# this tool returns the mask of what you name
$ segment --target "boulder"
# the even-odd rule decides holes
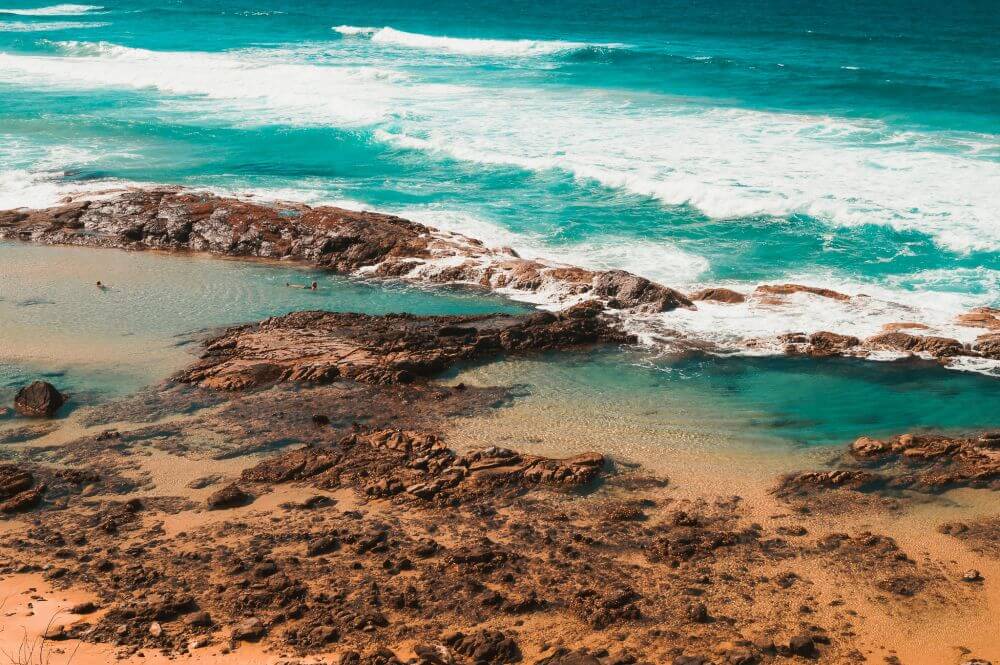
[[[743,294],[733,290],[725,288],[708,288],[696,292],[690,295],[691,301],[710,301],[731,304],[737,304],[745,302],[746,298]]]
[[[14,401],[14,408],[21,414],[27,417],[52,417],[65,402],[65,396],[61,393],[50,383],[43,381],[36,381],[18,391]]]
[[[609,306],[625,309],[636,308],[651,312],[667,312],[679,307],[693,308],[693,303],[683,294],[675,290],[654,283],[649,280],[624,271],[613,270],[597,274],[594,280],[593,287],[594,294],[600,297],[609,299]]]
[[[265,632],[265,627],[259,618],[254,617],[243,620],[232,628],[231,635],[232,639],[252,642],[260,640],[263,636]]]
[[[248,503],[254,498],[234,483],[219,490],[208,497],[207,502],[209,508],[214,510],[238,507]]]

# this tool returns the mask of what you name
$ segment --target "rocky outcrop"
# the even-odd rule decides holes
[[[890,484],[894,487],[904,487],[932,491],[938,491],[958,486],[994,489],[1000,489],[1000,432],[984,432],[978,435],[967,437],[954,437],[930,434],[906,434],[883,440],[861,437],[852,444],[850,451],[854,458],[875,465],[890,476]]]
[[[517,492],[539,486],[568,489],[581,487],[598,479],[606,467],[606,459],[598,453],[587,453],[564,459],[556,459],[527,454],[500,447],[492,447],[460,454],[448,448],[440,437],[431,433],[394,429],[377,429],[355,433],[342,438],[335,446],[307,447],[280,454],[244,471],[241,480],[246,483],[275,483],[306,481],[325,489],[341,486],[353,478],[363,486],[366,496],[452,505],[482,496],[492,496],[506,491]]]
[[[45,487],[36,483],[34,475],[29,471],[14,464],[0,464],[0,513],[16,513],[35,507],[41,500]]]
[[[309,311],[269,319],[257,324],[236,327],[209,341],[203,359],[177,377],[179,381],[213,389],[238,390],[287,381],[322,383],[345,379],[363,383],[386,384],[406,383],[436,374],[460,361],[495,357],[502,353],[565,349],[587,345],[634,342],[634,338],[621,331],[613,321],[602,314],[602,305],[591,300],[555,314],[425,317],[406,315],[376,316]]]
[[[51,418],[65,402],[65,397],[50,383],[43,381],[36,381],[21,389],[15,396],[14,407],[17,412],[27,417]]]
[[[388,278],[412,278],[425,282],[474,284],[490,289],[505,289],[533,293],[544,289],[548,297],[570,304],[585,297],[614,301],[613,307],[655,312],[693,306],[684,294],[623,271],[593,271],[546,261],[521,259],[510,249],[490,249],[477,240],[458,234],[445,232],[395,216],[368,212],[358,212],[327,206],[314,207],[293,203],[262,204],[174,188],[128,190],[48,209],[0,211],[0,237],[55,244],[205,252],[227,256],[297,261],[342,274],[358,274]]]
[[[1000,331],[1000,309],[989,307],[979,307],[957,317],[957,323],[964,326],[984,328],[995,331]]]
[[[876,335],[865,340],[864,345],[866,349],[878,351],[890,351],[902,353],[927,354],[937,358],[945,358],[968,354],[962,343],[954,339],[934,336],[920,336],[902,332],[892,332]]]
[[[973,351],[983,357],[987,358],[1000,360],[1000,333],[979,336],[971,347]]]
[[[708,288],[696,292],[690,295],[691,301],[709,301],[730,304],[738,304],[746,301],[746,296],[736,291],[725,288]]]
[[[851,444],[847,453],[837,460],[834,470],[797,472],[782,477],[773,491],[775,495],[790,502],[801,499],[810,500],[814,508],[822,504],[829,508],[836,505],[836,501],[823,501],[823,493],[841,493],[841,506],[860,505],[859,494],[870,495],[875,504],[879,495],[892,496],[903,490],[936,493],[959,487],[1000,490],[1000,432],[987,431],[974,436],[960,437],[932,434],[904,434],[886,439],[860,437]]]
[[[785,335],[778,338],[785,344],[785,352],[790,355],[807,355],[817,357],[851,355],[861,343],[857,337],[839,334],[827,331],[821,331],[808,336],[801,333],[796,333]]]
[[[756,288],[755,294],[759,296],[772,298],[793,295],[799,293],[805,293],[821,297],[842,301],[850,300],[850,296],[830,289],[804,285],[787,283],[789,284],[767,285],[761,285]]]

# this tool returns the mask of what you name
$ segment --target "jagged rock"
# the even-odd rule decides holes
[[[17,412],[28,417],[52,417],[65,402],[65,397],[50,383],[43,381],[36,381],[18,391],[14,401],[14,407]]]
[[[919,336],[901,332],[879,334],[868,338],[864,342],[865,348],[872,350],[885,350],[906,353],[925,353],[937,358],[951,357],[965,354],[965,347],[956,339],[932,336]]]
[[[982,356],[988,358],[1000,360],[1000,333],[994,333],[977,337],[976,341],[972,346],[972,350]]]
[[[586,345],[631,343],[634,339],[601,314],[602,306],[596,301],[585,301],[554,315],[545,313],[521,316],[506,315],[421,317],[406,314],[378,316],[308,311],[268,319],[259,323],[235,327],[208,342],[203,359],[176,377],[179,381],[221,390],[241,390],[283,381],[323,383],[344,379],[373,384],[399,384],[436,374],[459,362],[496,356],[505,352],[526,352],[563,349]],[[459,328],[470,331],[461,335],[439,334]]]
[[[476,662],[491,665],[499,665],[518,662],[522,659],[521,652],[516,642],[500,631],[486,630],[481,630],[468,635],[458,632],[450,633],[442,636],[442,642],[458,653],[474,658]]]

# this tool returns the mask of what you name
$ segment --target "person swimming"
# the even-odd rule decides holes
[[[318,290],[318,281],[312,281],[310,285],[305,285],[293,284],[289,282],[286,282],[286,287],[293,288],[316,291]]]

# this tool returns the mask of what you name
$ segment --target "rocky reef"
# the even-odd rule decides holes
[[[329,382],[341,378],[366,383],[406,383],[431,376],[462,361],[485,360],[506,353],[551,351],[591,345],[635,343],[635,338],[623,332],[596,301],[586,301],[556,314],[545,312],[520,316],[466,316],[420,317],[409,315],[374,316],[313,311],[298,312],[245,326],[236,327],[208,341],[201,361],[179,374],[178,381],[212,388],[239,389],[281,381]]]
[[[113,191],[48,209],[0,211],[0,238],[54,244],[196,252],[251,259],[292,261],[341,274],[383,279],[401,279],[433,284],[462,284],[510,294],[561,309],[586,300],[599,302],[602,308],[619,317],[641,319],[679,309],[697,309],[698,301],[716,306],[795,307],[795,297],[816,298],[845,306],[865,299],[819,286],[799,284],[760,284],[749,294],[722,287],[706,287],[690,295],[621,270],[592,270],[539,259],[525,259],[509,248],[489,248],[478,240],[390,215],[292,203],[261,203],[177,188],[152,188]],[[674,348],[716,351],[765,350],[793,355],[868,357],[921,357],[948,364],[959,358],[1000,360],[1000,320],[995,309],[984,307],[960,315],[955,325],[985,330],[972,341],[922,333],[930,327],[920,322],[898,322],[865,339],[831,330],[789,331],[775,338],[742,338],[734,332],[731,341],[708,340],[672,329],[667,321],[652,328]]]
[[[333,654],[339,663],[454,665],[492,664],[779,663],[795,657],[830,663],[864,662],[857,641],[859,603],[877,603],[891,612],[956,611],[976,604],[984,586],[948,564],[913,558],[892,537],[859,527],[834,530],[805,510],[781,511],[763,521],[736,496],[675,497],[667,480],[593,451],[560,460],[505,445],[455,449],[447,444],[453,418],[490,411],[505,401],[504,389],[440,385],[433,377],[457,363],[556,349],[569,350],[631,341],[599,303],[583,302],[557,314],[463,317],[368,316],[304,311],[226,330],[205,341],[202,357],[172,381],[146,393],[91,410],[85,434],[57,446],[10,444],[2,453],[13,460],[0,465],[0,519],[15,520],[16,528],[0,530],[0,580],[9,585],[36,575],[55,588],[83,590],[89,595],[48,630],[46,639],[113,645],[119,658],[160,651],[168,657],[239,654],[255,641],[289,658]],[[798,474],[782,480],[778,500],[819,512],[835,492],[871,497],[901,489],[932,493],[952,486],[997,489],[996,434],[962,438],[922,435],[856,441],[836,469]],[[196,473],[180,495],[163,494],[147,464],[164,457],[168,466],[193,465]],[[986,523],[944,527],[986,552],[994,545],[996,528]]]

